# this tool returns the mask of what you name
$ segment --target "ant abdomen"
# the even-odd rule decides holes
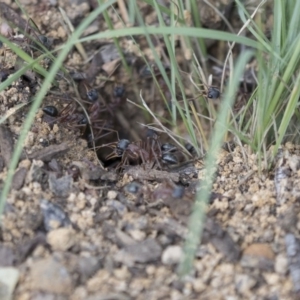
[[[57,117],[58,115],[58,109],[54,106],[49,105],[51,106],[46,106],[42,109],[43,111],[43,112],[52,117]]]
[[[173,152],[173,153],[177,151],[177,147],[172,144],[168,143],[165,143],[161,145],[161,149],[163,153]]]
[[[178,160],[176,156],[174,154],[170,153],[165,153],[163,154],[161,159],[164,164],[169,165],[174,165],[178,164]]]
[[[119,141],[116,147],[116,153],[118,156],[122,156],[124,152],[128,147],[130,143],[130,141],[126,139],[123,139]]]
[[[215,87],[209,87],[207,93],[207,97],[210,99],[218,99],[220,96],[220,91]]]
[[[89,101],[94,102],[98,100],[99,96],[97,90],[93,89],[89,89],[91,90],[88,90],[86,94]]]

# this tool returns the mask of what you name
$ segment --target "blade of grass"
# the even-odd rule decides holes
[[[297,107],[300,96],[300,73],[299,73],[293,89],[291,93],[290,98],[287,104],[287,106],[284,112],[284,114],[281,120],[280,126],[278,130],[278,139],[274,148],[273,152],[273,156],[275,156],[280,145],[283,139],[291,120],[295,112],[296,107]]]
[[[227,88],[223,100],[221,104],[212,138],[210,142],[210,146],[205,160],[206,172],[205,176],[197,193],[196,199],[189,222],[189,230],[184,247],[184,258],[179,267],[178,271],[181,276],[187,275],[191,271],[195,255],[199,242],[200,241],[205,219],[205,213],[208,200],[211,193],[211,190],[215,174],[217,157],[225,134],[227,130],[227,126],[226,121],[228,113],[233,103],[239,82],[239,79],[244,70],[245,65],[250,59],[253,54],[253,51],[245,51],[238,59],[232,79]]]
[[[24,61],[32,65],[33,70],[44,77],[46,77],[48,76],[48,72],[40,65],[39,65],[37,60],[35,60],[32,58],[25,52],[22,49],[11,42],[6,38],[4,36],[0,35],[0,41],[5,44],[18,56]]]
[[[252,48],[259,48],[265,50],[271,49],[268,45],[264,45],[252,39],[245,37],[236,35],[226,32],[208,29],[189,27],[157,27],[147,26],[147,34],[154,35],[169,35],[174,34],[192,37],[195,37],[234,42],[248,46]],[[132,35],[132,36],[145,34],[145,28],[141,27],[132,27],[132,28],[108,30],[107,31],[88,36],[75,41],[73,43],[89,41],[96,39],[101,39]]]
[[[12,75],[7,78],[4,82],[0,83],[0,91],[2,91],[9,86],[15,81],[19,78],[26,73],[27,70],[32,69],[35,64],[38,63],[39,60],[43,58],[41,56],[38,60],[34,60],[34,61],[24,66]]]

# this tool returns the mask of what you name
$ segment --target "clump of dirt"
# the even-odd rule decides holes
[[[70,80],[58,79],[45,98],[25,142],[24,151],[17,168],[2,220],[0,247],[0,269],[10,267],[17,272],[17,286],[11,285],[15,299],[201,299],[249,298],[270,299],[291,299],[300,293],[299,272],[299,194],[298,190],[300,147],[290,144],[283,146],[271,170],[258,169],[256,156],[245,146],[232,145],[223,149],[218,158],[218,166],[207,212],[202,241],[198,248],[192,272],[184,278],[177,277],[177,267],[183,256],[183,245],[187,232],[187,223],[197,190],[205,173],[202,159],[195,159],[176,147],[165,143],[164,136],[137,128],[135,121],[146,123],[144,115],[125,99],[129,98],[139,103],[130,81],[120,64],[120,58],[112,41],[95,41],[84,45],[88,56],[93,55],[92,61],[86,64],[75,48],[64,63]],[[0,182],[3,187],[14,146],[27,112],[27,104],[39,87],[42,78],[29,72],[0,93],[0,114],[8,116],[7,123],[0,126]],[[55,1],[20,1],[40,29],[40,34],[54,41],[50,47],[55,47],[66,40],[67,34]],[[97,1],[57,1],[75,26],[94,9]],[[149,107],[167,114],[158,94],[147,77],[136,81],[143,87]],[[1,81],[17,70],[15,55],[4,45],[1,51]],[[91,146],[91,131],[99,145],[110,144],[99,149],[100,155],[122,156],[115,165],[105,170],[99,163],[99,158]],[[123,52],[133,71],[132,79],[141,78],[145,68],[133,50]],[[87,30],[85,34],[107,29],[103,17],[99,17]],[[158,21],[152,9],[144,4],[139,4],[149,24]],[[233,1],[214,1],[222,12],[229,14]],[[209,18],[211,28],[220,28],[222,23],[218,16]],[[19,42],[13,32],[10,38],[28,51],[29,43],[26,39]],[[15,5],[7,6],[1,2],[2,11],[1,18],[6,18],[10,8],[18,9]],[[112,10],[108,10],[116,26],[122,26]],[[120,5],[115,7],[125,21],[126,17]],[[21,20],[12,30],[25,29]],[[1,287],[10,285],[0,276]],[[129,48],[130,41],[123,39],[122,45]],[[131,151],[124,155],[128,140]],[[85,120],[84,108],[88,113],[90,120]],[[119,131],[119,142],[113,129]],[[35,57],[39,53],[29,52]]]

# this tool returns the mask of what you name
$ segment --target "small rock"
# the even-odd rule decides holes
[[[244,274],[236,274],[235,279],[235,285],[238,292],[244,294],[249,292],[251,288],[252,288],[256,285],[257,281],[252,277],[248,275]]]
[[[40,205],[43,214],[44,220],[44,226],[47,232],[48,231],[62,227],[67,227],[71,225],[71,223],[69,219],[65,213],[59,206],[52,203],[45,199],[41,200]]]
[[[75,236],[75,231],[71,228],[58,228],[58,229],[50,231],[47,236],[47,240],[48,244],[50,244],[53,250],[64,251],[68,250],[70,248],[74,245],[76,241]]]
[[[300,255],[299,257],[300,249],[300,241],[294,234],[290,233],[289,233],[285,235],[285,239],[286,251],[288,262],[289,273],[293,283],[293,288],[294,292],[299,294],[300,292]]]
[[[0,244],[0,266],[5,267],[12,266],[15,262],[17,259],[16,255],[13,249],[7,246]]]
[[[19,279],[19,273],[18,269],[9,267],[5,268],[0,268],[0,299],[3,300],[11,300],[14,289]]]
[[[275,255],[272,249],[269,244],[258,243],[256,244],[252,244],[250,245],[244,250],[243,255],[259,256],[270,260],[274,260],[275,259]]]
[[[125,191],[129,193],[136,194],[142,189],[142,185],[140,183],[136,182],[132,182],[128,184],[127,184],[124,189]]]
[[[73,182],[73,179],[71,175],[67,175],[57,179],[55,175],[51,173],[49,176],[49,187],[50,189],[56,196],[61,197],[66,197],[70,194]]]
[[[206,290],[204,289],[207,289],[207,285],[203,282],[203,279],[199,278],[196,279],[192,282],[194,291],[198,293],[200,293]]]
[[[131,229],[133,230],[129,230],[128,232],[133,239],[137,241],[141,241],[145,239],[146,235],[147,234],[143,231],[136,229]]]
[[[115,170],[110,171],[105,173],[101,176],[101,180],[109,182],[116,182],[118,179],[118,175]]]
[[[116,191],[110,190],[112,191],[108,191],[107,196],[108,199],[111,200],[116,199],[116,198],[118,194]]]
[[[90,8],[88,3],[86,2],[84,2],[79,4],[73,5],[71,5],[67,6],[67,10],[66,11],[67,15],[69,18],[73,23],[77,21],[75,20],[81,19],[84,15],[88,13]]]
[[[128,210],[126,206],[120,202],[116,200],[108,200],[107,202],[107,206],[110,207],[111,207],[118,212],[119,215],[122,215],[128,212]]]
[[[42,186],[46,187],[46,184],[48,187],[48,172],[45,170],[43,161],[38,160],[33,160],[29,171],[27,175],[26,182],[26,183],[35,182],[39,182]]]
[[[113,44],[108,44],[100,48],[100,52],[103,60],[103,63],[106,63],[114,60],[119,58],[120,56],[119,52],[115,45],[115,44],[111,43]]]
[[[288,270],[288,261],[286,256],[282,254],[280,254],[276,257],[275,264],[275,269],[276,273],[278,273],[282,275],[286,275],[286,274]]]
[[[278,274],[274,273],[264,273],[263,276],[266,281],[268,285],[274,285],[272,286],[280,284],[280,276]]]
[[[34,263],[33,263],[30,274],[32,282],[31,283],[31,288],[34,290],[41,290],[47,292],[56,294],[69,295],[72,291],[73,287],[73,283],[70,275],[65,267],[51,257],[46,259],[40,260]]]
[[[28,240],[26,240],[17,245],[18,253],[18,259],[17,263],[18,265],[25,261],[26,259],[34,253],[35,253],[35,250],[41,246],[43,246],[39,248],[42,249],[46,244],[46,237],[44,233],[40,232],[37,232],[34,237]]]
[[[160,258],[162,250],[161,246],[153,239],[149,238],[143,241],[128,245],[122,250],[120,251],[123,254],[118,256],[122,259],[125,265],[128,259],[128,262],[133,262],[146,263],[156,261]]]
[[[256,244],[252,244],[245,249],[241,260],[241,265],[244,267],[258,268],[262,270],[272,270],[274,266],[275,255],[269,244],[258,243]]]
[[[100,268],[102,264],[102,260],[101,258],[91,257],[80,257],[78,260],[78,262],[77,269],[80,276],[80,282],[83,284],[92,276],[96,273],[96,271]]]
[[[27,169],[23,167],[22,167],[16,171],[13,177],[12,184],[12,189],[19,190],[21,189],[24,183],[27,172]]]
[[[183,254],[181,247],[176,245],[177,246],[170,246],[165,249],[162,255],[162,263],[167,265],[171,265],[179,263],[181,261]]]
[[[11,158],[13,151],[14,146],[13,135],[9,128],[7,126],[3,125],[1,125],[0,128],[0,146],[1,154],[4,160],[5,166],[8,167],[11,161]]]

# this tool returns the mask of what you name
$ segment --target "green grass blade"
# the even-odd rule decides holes
[[[245,65],[250,59],[253,54],[253,51],[247,51],[241,55],[237,62],[232,80],[229,84],[222,101],[208,152],[207,153],[207,157],[205,161],[206,171],[205,177],[201,183],[200,189],[198,191],[194,208],[189,221],[189,229],[184,248],[185,257],[179,267],[179,271],[180,275],[186,275],[191,271],[195,254],[202,234],[205,218],[206,207],[210,195],[216,168],[217,156],[221,146],[224,137],[228,128],[227,121],[227,117],[233,103],[239,82],[239,78],[243,73]]]
[[[20,48],[6,38],[4,36],[0,35],[0,41],[10,47],[11,50],[19,57],[24,61],[32,65],[33,70],[38,73],[44,77],[46,77],[48,76],[48,72],[41,66],[37,63],[39,62],[37,61],[32,58],[25,52]]]
[[[214,39],[225,41],[234,42],[255,48],[258,48],[266,50],[270,48],[267,44],[265,48],[261,43],[259,43],[252,39],[245,37],[226,32],[214,30],[200,28],[188,27],[161,27],[147,26],[147,33],[152,35],[168,35],[175,34],[184,36],[202,38],[211,39],[216,40]],[[117,37],[132,35],[132,36],[145,34],[145,28],[139,27],[133,27],[131,28],[109,30],[82,38],[76,41],[74,41],[75,43],[89,41],[97,39],[103,39]]]
[[[297,107],[300,96],[300,73],[299,73],[293,89],[291,93],[290,98],[288,102],[282,118],[281,121],[280,126],[278,130],[278,140],[275,146],[274,151],[274,155],[276,155],[278,149],[286,133],[288,127],[295,112],[296,107]]]

